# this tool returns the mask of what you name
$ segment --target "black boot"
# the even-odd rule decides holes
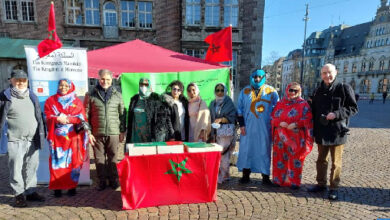
[[[243,174],[243,175],[239,182],[242,184],[246,184],[250,182],[250,176],[251,170],[246,168],[244,168],[242,172]]]
[[[262,184],[265,185],[272,186],[273,184],[271,180],[270,181],[270,176],[268,175],[262,174]]]
[[[54,197],[58,198],[62,196],[62,191],[60,190],[54,190]]]

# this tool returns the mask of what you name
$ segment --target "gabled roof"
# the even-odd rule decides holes
[[[155,45],[153,45],[137,39],[132,41],[100,49],[94,50],[88,52],[88,75],[92,78],[98,78],[98,71],[101,69],[108,69],[112,71],[115,77],[119,76],[122,73],[150,73],[173,72],[195,71],[213,69],[225,68],[226,66],[210,62],[166,49]]]

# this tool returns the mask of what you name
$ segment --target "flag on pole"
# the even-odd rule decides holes
[[[232,27],[230,26],[215,33],[211,34],[205,38],[205,42],[209,44],[209,47],[206,56],[205,60],[214,62],[218,62],[231,61],[232,59]]]
[[[48,38],[45,39],[39,43],[38,48],[38,53],[41,58],[49,54],[53,51],[57,49],[62,47],[62,43],[58,36],[57,35],[56,31],[55,16],[54,4],[55,3],[51,2],[50,13],[49,11],[48,28]]]

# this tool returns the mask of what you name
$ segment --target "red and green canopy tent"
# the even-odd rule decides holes
[[[94,78],[98,78],[98,73],[99,69],[108,69],[112,71],[115,77],[120,76],[123,98],[126,106],[128,106],[131,97],[138,92],[138,83],[140,78],[145,77],[150,79],[152,88],[156,92],[160,94],[165,91],[167,85],[174,80],[181,80],[185,86],[191,82],[196,82],[200,89],[200,95],[208,104],[214,97],[214,87],[216,83],[221,82],[226,84],[230,92],[229,67],[216,63],[210,62],[166,49],[140,40],[134,40],[128,42],[88,52],[88,67],[89,77]]]

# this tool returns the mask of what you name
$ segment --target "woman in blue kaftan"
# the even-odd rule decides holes
[[[251,172],[259,173],[263,173],[263,184],[273,184],[269,179],[270,172],[271,152],[271,114],[275,105],[279,99],[277,92],[273,87],[265,84],[265,72],[262,70],[257,70],[252,73],[250,78],[251,84],[242,89],[238,101],[238,110],[237,110],[241,133],[240,140],[239,154],[237,164],[238,169],[243,172],[243,178],[239,181],[242,183],[247,183],[250,181],[249,176]]]

